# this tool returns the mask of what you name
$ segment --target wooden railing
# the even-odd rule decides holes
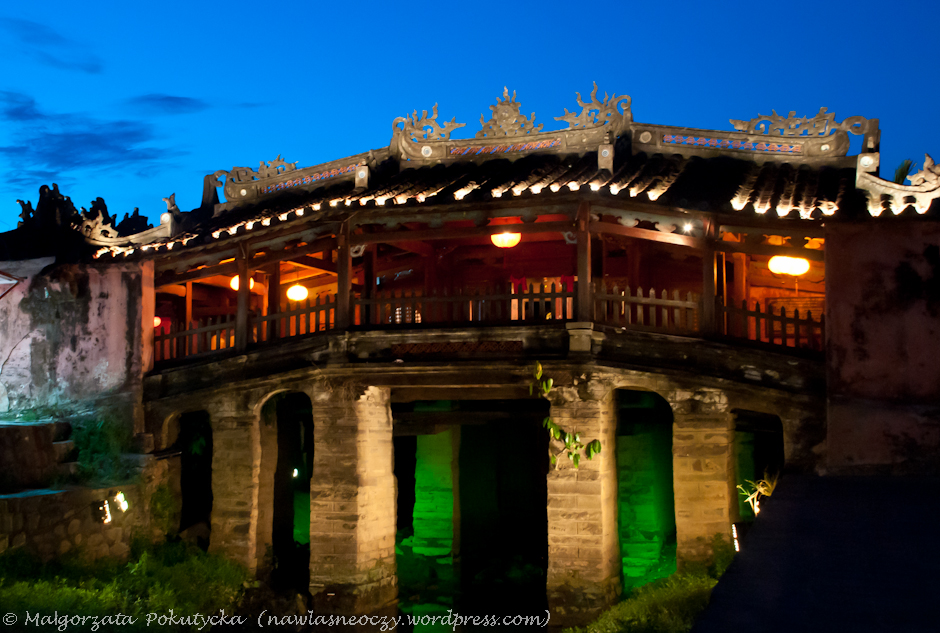
[[[670,299],[665,289],[657,299],[655,289],[649,289],[645,297],[643,288],[637,288],[635,296],[628,285],[622,290],[616,285],[606,288],[604,284],[598,284],[594,291],[594,316],[596,322],[623,328],[686,333],[699,331],[699,315],[700,301],[691,292],[687,292],[685,298],[681,298],[678,290],[674,290]]]
[[[235,315],[222,315],[192,322],[190,328],[181,330],[178,323],[171,323],[168,332],[154,336],[154,362],[161,362],[225,350],[234,347],[235,330]]]
[[[752,310],[744,303],[741,307],[727,306],[716,300],[714,327],[704,323],[700,298],[689,291],[682,297],[678,291],[655,291],[597,284],[592,289],[593,320],[597,323],[630,330],[641,330],[697,336],[716,334],[784,347],[822,350],[824,346],[824,324],[822,314],[816,319],[812,313],[762,310],[759,303]],[[576,320],[576,286],[507,284],[494,287],[425,293],[419,290],[378,292],[374,298],[356,297],[351,298],[350,326],[362,329],[419,326],[525,325]],[[322,334],[345,326],[338,322],[337,296],[331,296],[291,303],[288,310],[272,315],[248,315],[248,345],[273,344],[278,340]],[[167,332],[154,336],[154,360],[159,363],[235,349],[236,320],[233,314],[193,322],[184,331],[174,322]]]
[[[490,324],[531,323],[549,320],[573,320],[575,292],[556,285],[520,285],[506,284],[495,287],[425,293],[419,290],[378,292],[375,298],[357,298],[353,300],[353,321],[355,326],[376,327],[403,325],[434,325],[483,323]]]
[[[753,309],[749,309],[746,301],[739,307],[725,306],[719,298],[716,303],[716,317],[723,334],[728,336],[762,342],[785,347],[802,348],[823,352],[825,343],[824,315],[820,314],[816,319],[811,311],[802,316],[797,308],[789,315],[783,306],[776,315],[772,310],[762,310],[759,301]]]
[[[312,303],[309,297],[302,302],[291,302],[291,309],[283,312],[268,315],[250,316],[249,321],[249,340],[256,343],[263,343],[270,342],[280,339],[320,333],[334,329],[335,325],[336,301],[335,295],[329,295],[323,298],[317,297]]]

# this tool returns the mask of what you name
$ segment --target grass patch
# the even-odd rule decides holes
[[[711,591],[732,560],[735,553],[730,543],[717,533],[712,541],[713,561],[711,565],[691,566],[666,578],[635,589],[622,601],[603,613],[593,622],[586,626],[565,629],[564,633],[687,633],[708,604]]]
[[[98,487],[128,482],[137,474],[133,464],[122,458],[122,454],[135,451],[133,433],[129,425],[109,419],[84,421],[73,424],[72,440],[78,453],[79,472],[78,477],[81,482]]]
[[[231,615],[250,576],[244,568],[219,556],[206,554],[199,549],[181,542],[169,542],[156,546],[134,545],[130,562],[124,563],[106,559],[87,564],[79,552],[44,565],[20,548],[0,556],[0,602],[6,610],[24,617],[27,611],[34,613],[102,616],[120,613],[139,618],[136,625],[113,627],[122,631],[145,630],[147,613],[168,614],[171,608],[177,614],[217,614],[221,608]],[[104,626],[101,631],[112,630]],[[196,630],[185,627],[180,630]]]

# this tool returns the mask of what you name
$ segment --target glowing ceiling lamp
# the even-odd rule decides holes
[[[521,240],[521,234],[517,233],[505,232],[504,233],[494,234],[490,236],[493,244],[500,248],[511,248],[519,244]]]
[[[237,291],[239,288],[239,278],[237,275],[232,277],[229,284],[232,289]],[[254,279],[250,279],[249,288],[250,290],[254,288],[255,284]]]
[[[774,256],[769,260],[768,267],[771,272],[777,274],[784,274],[794,276],[800,276],[808,272],[810,265],[808,260],[802,258],[798,258],[783,256]]]
[[[308,289],[302,285],[296,284],[288,288],[287,293],[287,298],[292,301],[301,301],[305,300],[308,296]]]
[[[160,327],[162,320],[159,316],[155,316],[153,320],[154,329]]]

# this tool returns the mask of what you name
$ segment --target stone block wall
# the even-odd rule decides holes
[[[25,488],[46,486],[57,473],[60,455],[57,454],[56,437],[56,425],[52,423],[25,424],[0,422],[0,492],[9,492]],[[71,448],[71,442],[63,443]]]
[[[339,613],[364,613],[386,605],[397,596],[395,549],[396,515],[396,485],[393,470],[392,423],[388,389],[343,384],[316,388],[313,400],[313,414],[315,433],[315,452],[314,475],[311,485],[311,537],[310,590],[320,611]]]
[[[548,524],[549,554],[547,578],[548,601],[555,621],[562,626],[582,623],[614,602],[621,592],[620,561],[617,527],[617,479],[615,445],[616,419],[611,392],[583,399],[575,388],[561,388],[552,392],[551,417],[562,429],[579,434],[584,444],[599,438],[603,451],[592,460],[583,459],[576,470],[566,456],[560,456],[557,469],[550,471],[548,477]]]
[[[259,421],[254,414],[228,415],[221,411],[210,411],[213,442],[212,467],[212,482],[213,504],[211,518],[210,552],[223,554],[255,571],[258,561],[257,542],[258,508],[257,497],[261,455],[258,433]]]
[[[677,556],[680,568],[684,562],[710,560],[712,555],[712,540],[717,533],[730,540],[731,521],[737,506],[737,497],[734,455],[734,419],[728,408],[727,396],[718,390],[701,390],[694,392],[677,392],[670,395],[674,411],[673,468],[675,495],[677,539]]]
[[[147,508],[141,486],[131,485],[97,489],[79,488],[64,490],[36,490],[14,494],[0,495],[0,553],[15,548],[23,547],[47,561],[77,550],[91,560],[108,556],[126,560],[130,550],[129,543],[133,534],[147,525]],[[112,519],[107,525],[100,520],[97,509],[103,500],[108,500]],[[118,491],[123,492],[129,504],[127,512],[121,512],[113,499]]]

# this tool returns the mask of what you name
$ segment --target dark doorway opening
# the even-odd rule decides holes
[[[735,410],[734,450],[736,469],[736,482],[740,487],[738,491],[738,503],[739,523],[748,524],[754,520],[756,515],[747,499],[749,493],[754,488],[753,483],[763,479],[774,480],[782,473],[785,462],[782,422],[778,416],[744,410]]]
[[[656,393],[644,391],[618,390],[616,394],[617,412],[618,523],[624,585],[625,591],[670,575],[676,571],[676,533],[674,497],[672,436],[673,417],[670,405]]]
[[[290,589],[306,593],[309,585],[310,533],[310,481],[313,473],[314,453],[312,407],[308,397],[301,393],[287,393],[275,397],[275,410],[277,423],[277,440],[278,456],[274,474],[272,539],[273,561],[272,584],[276,589]]]
[[[213,496],[212,491],[212,433],[209,414],[205,411],[196,411],[182,414],[179,419],[179,432],[176,443],[180,450],[181,513],[179,531],[189,536],[204,550],[208,549],[210,537]]]
[[[473,400],[395,403],[392,408],[395,421],[395,473],[398,480],[398,538],[397,546],[401,611],[418,615],[446,615],[448,608],[464,612],[496,614],[543,613],[546,606],[546,575],[548,558],[547,511],[548,435],[541,425],[549,410],[547,400]]]

